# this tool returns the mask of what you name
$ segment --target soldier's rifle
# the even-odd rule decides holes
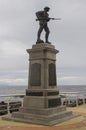
[[[61,20],[61,18],[49,18],[50,21],[51,20]],[[48,20],[48,19],[36,19],[36,21],[44,20]]]

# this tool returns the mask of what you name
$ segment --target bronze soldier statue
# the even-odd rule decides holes
[[[38,21],[39,21],[39,25],[40,25],[37,36],[37,40],[36,44],[40,43],[44,43],[44,41],[40,39],[41,34],[43,30],[44,29],[46,33],[45,36],[45,42],[51,44],[48,40],[49,34],[50,32],[48,27],[47,22],[49,22],[50,18],[49,19],[49,14],[48,13],[50,9],[49,7],[45,7],[43,11],[40,11],[36,12],[37,19],[35,20]]]
[[[50,31],[47,24],[51,19],[54,20],[61,20],[61,18],[50,18],[48,13],[50,9],[49,7],[45,7],[43,11],[39,11],[37,12],[36,13],[37,18],[36,21],[39,21],[39,25],[40,25],[37,36],[37,40],[36,44],[43,43],[44,43],[44,41],[40,39],[41,34],[43,30],[44,29],[46,33],[45,36],[45,42],[49,44],[51,44],[48,40],[49,35]]]

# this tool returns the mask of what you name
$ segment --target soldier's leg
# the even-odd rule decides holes
[[[41,32],[43,31],[43,26],[40,25],[40,27],[37,34],[37,41],[40,41]]]
[[[50,43],[48,40],[50,31],[47,25],[46,25],[44,29],[45,29],[46,34],[45,35],[45,39],[46,43]]]

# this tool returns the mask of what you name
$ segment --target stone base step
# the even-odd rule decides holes
[[[37,120],[44,121],[48,121],[46,122],[50,121],[63,118],[67,116],[73,115],[72,114],[72,112],[63,111],[63,112],[52,114],[54,115],[47,115],[49,116],[45,115],[39,115],[35,114],[25,113],[16,112],[12,114],[12,117],[15,118],[20,118],[27,119],[28,121],[28,119],[32,120],[36,119]]]
[[[64,106],[59,106],[61,107],[52,108],[42,109],[28,108],[23,107],[19,109],[21,110],[18,110],[22,113],[27,113],[39,115],[39,114],[42,115],[48,115],[52,114],[50,115],[64,111],[66,111],[66,107]]]
[[[21,122],[35,124],[44,125],[49,126],[53,126],[54,125],[62,122],[68,120],[77,116],[78,115],[74,115],[70,113],[72,112],[67,112],[69,113],[65,112],[63,113],[61,115],[61,113],[58,115],[49,116],[47,117],[48,116],[44,117],[42,116],[41,118],[39,115],[39,118],[37,117],[32,116],[32,118],[31,115],[30,115],[26,116],[23,112],[23,114],[19,113],[17,113],[16,112],[15,117],[10,116],[8,115],[3,117],[3,119],[7,120],[11,120]],[[31,116],[29,117],[27,116]]]

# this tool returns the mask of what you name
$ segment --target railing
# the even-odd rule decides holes
[[[15,111],[18,111],[21,106],[22,106],[23,102],[23,100],[24,94],[15,94],[17,95],[13,94],[11,95],[0,95],[0,99],[3,98],[4,98],[4,100],[0,102],[0,115],[5,114],[9,113],[7,114],[9,114]]]
[[[86,104],[86,92],[84,91],[80,92],[61,92],[60,94],[62,98],[63,96],[62,101],[62,105],[66,104],[64,105],[68,106],[78,106],[82,104]]]
[[[18,111],[21,106],[23,105],[23,102],[24,94],[14,94],[10,95],[0,95],[0,100],[2,98],[6,98],[0,102],[0,115],[3,114],[7,114],[8,113],[9,114],[15,111]],[[62,105],[71,106],[76,105],[74,106],[79,106],[81,102],[81,104],[86,104],[86,92],[60,92],[60,94],[62,98],[61,97],[62,101]],[[72,99],[72,98],[74,98],[74,103]],[[70,95],[70,99],[69,97]]]

